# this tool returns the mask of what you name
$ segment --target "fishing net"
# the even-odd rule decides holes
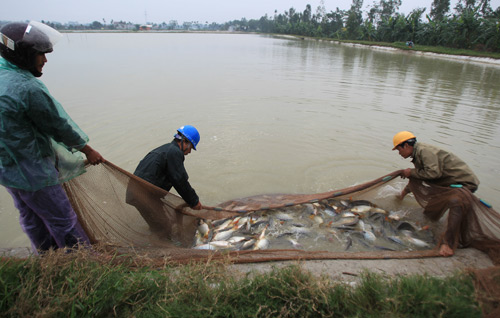
[[[179,197],[147,182],[108,162],[104,164],[87,167],[87,172],[65,184],[65,188],[82,225],[92,242],[116,251],[132,251],[148,256],[151,261],[162,262],[166,260],[179,263],[223,259],[235,263],[249,263],[286,260],[341,259],[394,259],[435,257],[439,255],[436,245],[441,239],[434,240],[434,233],[417,222],[404,220],[404,216],[384,209],[378,203],[387,200],[384,191],[391,187],[402,171],[397,171],[371,181],[339,190],[316,194],[282,194],[262,195],[233,200],[200,210],[193,210]],[[484,248],[498,265],[500,217],[492,208],[485,205],[471,193],[463,189],[454,189],[446,191],[416,181],[411,183],[413,192],[424,208],[426,217],[436,220],[451,207],[443,202],[461,203],[468,211],[462,221],[452,225],[460,228],[460,245]],[[323,241],[322,248],[311,248],[320,236]],[[428,194],[436,194],[437,199],[428,200]],[[300,216],[300,220],[288,220],[293,215]],[[226,235],[228,231],[234,231],[234,235]],[[441,229],[433,224],[432,229]],[[224,235],[224,240],[215,238]],[[281,229],[288,225],[287,230]]]
[[[481,305],[483,314],[482,317],[487,318],[495,318],[500,316],[500,266],[493,267],[482,269],[471,269],[470,271],[473,276],[477,299]]]
[[[482,251],[489,255],[493,262],[498,265],[500,264],[500,214],[493,209],[487,202],[477,197],[465,188],[454,188],[437,186],[418,179],[410,179],[409,186],[416,199],[424,209],[423,214],[431,220],[438,220],[448,212],[446,229],[439,239],[439,244],[444,242],[454,248],[461,247],[473,247]]]

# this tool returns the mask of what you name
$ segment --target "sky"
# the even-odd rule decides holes
[[[62,23],[75,22],[84,24],[96,21],[108,23],[112,20],[143,24],[147,22],[160,23],[175,20],[179,23],[197,21],[201,23],[221,23],[244,18],[249,19],[258,19],[266,14],[272,18],[276,9],[279,15],[293,7],[297,11],[304,11],[307,4],[311,5],[314,14],[322,0],[10,0],[3,3],[0,12],[0,21],[24,21],[29,20],[58,22]],[[398,9],[400,13],[407,14],[416,8],[428,8],[425,12],[429,13],[433,0],[402,0],[402,6]],[[337,7],[342,10],[350,9],[353,0],[323,0],[327,12],[335,11]],[[373,5],[374,0],[364,0],[363,5],[363,12]],[[500,0],[491,0],[491,5],[494,10],[500,6]],[[454,8],[458,0],[450,0],[450,8]]]

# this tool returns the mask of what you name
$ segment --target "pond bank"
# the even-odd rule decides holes
[[[267,272],[274,268],[280,268],[288,266],[292,264],[298,264],[304,269],[310,272],[316,276],[326,275],[332,279],[355,283],[364,271],[368,271],[386,276],[409,275],[421,275],[425,274],[435,277],[446,277],[465,270],[469,268],[478,269],[485,269],[493,266],[491,259],[485,254],[473,248],[466,249],[458,249],[453,257],[443,257],[412,259],[361,260],[320,260],[298,261],[274,262],[261,263],[228,265],[229,269],[234,272],[238,272],[243,275],[252,272]]]
[[[483,63],[500,66],[500,58],[498,58],[499,54],[492,53],[490,56],[486,54],[479,56],[476,51],[457,50],[457,53],[451,53],[454,49],[450,49],[435,47],[430,47],[426,46],[421,48],[417,45],[412,48],[405,47],[404,44],[390,43],[366,42],[368,41],[358,42],[342,41],[338,40],[323,38],[306,37],[290,35],[278,35],[274,34],[273,36],[289,39],[306,40],[324,42],[328,42],[355,47],[367,48],[371,48],[376,50],[404,52],[411,54],[428,56],[462,61]]]
[[[465,270],[469,268],[478,269],[485,269],[493,266],[491,259],[485,254],[473,248],[468,248],[464,249],[458,249],[453,257],[442,257],[415,259],[360,260],[356,259],[350,260],[303,260],[272,262],[237,264],[227,265],[228,270],[237,275],[245,276],[250,273],[263,273],[268,272],[275,268],[281,268],[294,264],[298,264],[304,269],[319,277],[323,275],[329,276],[331,279],[349,282],[356,282],[360,276],[364,271],[368,271],[386,276],[407,275],[421,275],[425,274],[435,277],[446,277]],[[25,258],[31,255],[30,249],[25,247],[18,248],[0,248],[0,256],[20,258]]]

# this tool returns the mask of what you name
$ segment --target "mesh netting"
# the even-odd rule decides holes
[[[484,269],[471,269],[470,271],[473,275],[477,299],[480,303],[484,318],[495,318],[500,317],[500,266],[497,266]]]
[[[420,248],[398,249],[378,246],[375,250],[349,251],[344,247],[337,251],[274,247],[270,245],[268,249],[210,250],[193,248],[195,239],[200,236],[200,219],[210,224],[226,219],[236,224],[235,220],[244,217],[261,216],[272,211],[286,210],[298,206],[314,209],[320,206],[332,206],[332,202],[359,202],[377,197],[376,193],[381,187],[394,181],[402,171],[397,171],[369,182],[339,190],[316,194],[285,194],[263,195],[230,201],[201,210],[193,210],[179,197],[147,182],[108,162],[97,166],[89,166],[86,173],[65,184],[65,188],[82,225],[93,244],[104,245],[119,251],[135,251],[161,261],[167,260],[180,263],[222,259],[235,263],[245,263],[301,259],[305,260],[320,259],[392,259],[433,257],[440,256],[434,244],[423,243]],[[445,192],[418,182],[412,182],[413,193],[425,208],[425,214],[432,219],[438,219],[450,206],[440,202],[459,202],[467,208],[466,222],[458,222],[461,245],[482,248],[498,264],[500,217],[493,209],[484,205],[471,193],[461,189]],[[357,216],[356,233],[367,234],[368,230],[359,230],[360,224],[368,223],[368,217],[357,206]],[[391,222],[390,216],[375,209],[376,204],[371,201],[372,209],[371,215],[384,216],[377,219],[383,223]],[[330,233],[353,232],[350,224],[342,224],[333,230],[329,229]],[[332,216],[332,221],[323,223],[323,227],[331,228],[338,216]],[[412,226],[406,222],[399,222],[398,229],[405,227],[405,232]],[[258,231],[262,236],[269,225]],[[286,221],[278,218],[278,226]],[[428,199],[431,193],[437,194],[432,199]],[[358,241],[363,242],[363,236]],[[365,222],[358,221],[365,218]]]
[[[478,198],[466,188],[448,188],[433,185],[422,180],[415,179],[411,179],[409,185],[417,200],[424,209],[423,214],[431,220],[438,220],[448,211],[447,224],[447,228],[441,236],[439,242],[445,242],[453,248],[461,247],[474,247],[488,254],[495,264],[500,264],[500,214],[493,209],[488,203]]]

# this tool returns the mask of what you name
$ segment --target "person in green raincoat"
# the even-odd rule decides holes
[[[46,54],[52,52],[54,43],[62,36],[59,32],[44,24],[33,21],[29,23],[14,22],[4,25],[0,30],[0,128],[0,182],[12,196],[16,207],[20,213],[20,223],[23,230],[28,236],[35,252],[67,247],[73,247],[79,244],[89,244],[89,240],[78,221],[75,213],[61,184],[85,172],[83,159],[79,152],[84,153],[91,164],[97,164],[104,162],[104,158],[88,144],[88,136],[81,130],[49,92],[45,85],[38,79],[47,60]]]

